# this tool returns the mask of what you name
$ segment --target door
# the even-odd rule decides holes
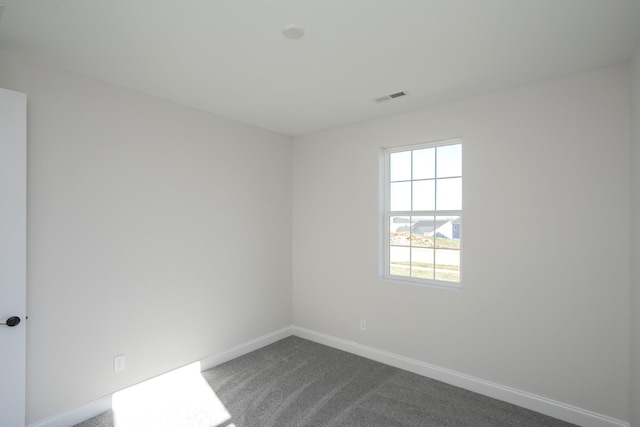
[[[0,88],[0,380],[0,427],[25,427],[26,317],[26,95]]]

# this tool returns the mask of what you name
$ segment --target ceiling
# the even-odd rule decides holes
[[[602,67],[629,59],[640,38],[640,0],[181,0],[0,0],[6,6],[0,22],[0,49],[21,52],[86,75],[243,122],[290,135],[298,135],[396,113]],[[290,23],[304,26],[306,35],[297,41],[283,37],[282,29]],[[404,90],[409,95],[380,103],[373,99]]]

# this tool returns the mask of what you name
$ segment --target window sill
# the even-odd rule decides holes
[[[387,283],[391,283],[403,285],[407,285],[428,288],[440,289],[454,291],[461,291],[463,290],[461,282],[457,282],[433,281],[425,281],[403,280],[402,277],[385,277],[380,277],[380,280]]]

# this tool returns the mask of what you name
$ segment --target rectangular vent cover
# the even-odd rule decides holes
[[[396,93],[395,93],[378,98],[375,99],[376,102],[381,102],[408,95],[406,91],[401,91]]]

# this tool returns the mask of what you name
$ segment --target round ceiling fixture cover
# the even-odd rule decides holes
[[[292,24],[284,27],[282,31],[283,35],[288,38],[293,39],[298,39],[304,36],[305,32],[305,30],[302,26],[298,25]]]

